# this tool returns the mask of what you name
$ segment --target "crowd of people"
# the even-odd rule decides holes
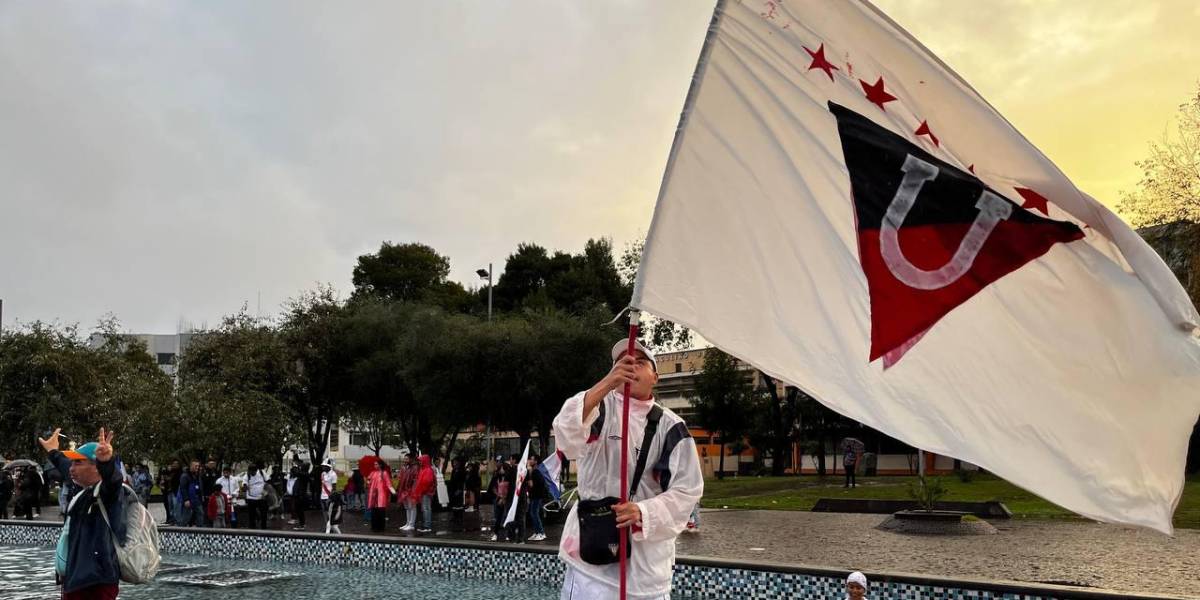
[[[221,466],[214,460],[171,461],[152,475],[148,464],[117,465],[118,471],[144,506],[161,500],[166,524],[183,527],[307,529],[309,512],[319,507],[328,533],[340,533],[344,512],[360,513],[375,533],[387,529],[388,508],[399,507],[403,515],[399,532],[432,533],[435,504],[450,510],[452,522],[462,522],[466,514],[479,512],[481,500],[489,503],[493,510],[491,540],[518,542],[546,540],[542,506],[552,499],[538,466],[538,455],[528,457],[526,477],[518,490],[516,485],[519,455],[497,456],[484,472],[484,465],[458,456],[447,465],[426,455],[402,457],[395,468],[380,459],[366,475],[356,466],[343,478],[330,459],[313,466],[295,457],[286,473],[279,464],[268,470],[255,463],[236,471],[230,465]],[[57,472],[32,464],[0,470],[0,518],[8,518],[11,504],[14,518],[40,518],[40,506],[50,504],[50,492],[57,483],[60,513],[66,514],[65,502],[78,490],[72,481],[46,481]],[[517,509],[515,520],[506,526],[505,519],[515,502]],[[491,472],[486,488],[482,483]]]
[[[9,518],[9,505],[12,504],[12,518],[18,518],[32,519],[40,517],[40,507],[43,503],[43,499],[49,490],[41,469],[35,466],[17,466],[13,468],[0,470],[0,518],[5,519]]]

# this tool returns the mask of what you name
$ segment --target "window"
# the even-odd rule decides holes
[[[339,445],[339,429],[336,427],[332,427],[330,431],[329,442],[329,447],[332,449],[336,449]]]
[[[350,435],[350,445],[357,446],[366,447],[370,445],[370,437],[368,433],[364,432],[352,432]]]
[[[161,366],[162,365],[174,365],[176,361],[176,353],[157,353],[157,364]]]
[[[682,364],[680,363],[675,363],[675,372],[677,373],[682,372]]]

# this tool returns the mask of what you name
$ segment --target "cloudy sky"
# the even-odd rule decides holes
[[[268,314],[302,290],[325,281],[348,293],[354,259],[385,240],[426,242],[452,258],[452,278],[474,286],[474,269],[502,260],[522,240],[577,251],[588,237],[610,236],[619,247],[646,231],[672,135],[712,8],[711,0],[462,2],[458,1],[344,3],[321,2],[8,2],[0,4],[0,277],[4,326],[41,319],[91,326],[105,313],[114,313],[130,331],[172,333],[181,321],[213,324],[245,303]],[[1139,178],[1135,165],[1200,81],[1200,4],[1192,0],[988,0],[878,0],[879,5],[960,73],[1088,192],[1111,204]]]

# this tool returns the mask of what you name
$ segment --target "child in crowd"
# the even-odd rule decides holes
[[[847,591],[846,600],[865,600],[868,586],[868,581],[863,573],[856,571],[849,575],[846,582],[846,589]]]
[[[327,515],[326,534],[332,533],[341,534],[340,527],[343,518],[344,494],[337,492],[330,494]]]
[[[228,495],[224,492],[222,484],[215,484],[208,500],[208,505],[206,508],[207,516],[211,523],[211,528],[226,528],[228,525],[226,520],[226,516],[231,510],[231,503]]]

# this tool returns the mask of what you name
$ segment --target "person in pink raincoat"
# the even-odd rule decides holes
[[[373,532],[383,532],[386,525],[386,513],[390,498],[396,491],[392,485],[390,472],[386,464],[381,461],[376,466],[375,470],[370,473],[367,478],[367,504],[370,514],[371,528]]]

